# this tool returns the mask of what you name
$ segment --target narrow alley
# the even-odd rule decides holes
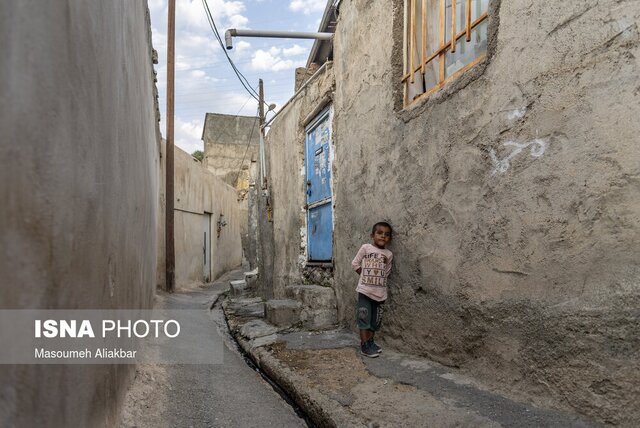
[[[640,99],[640,0],[567,0],[560,2],[524,0],[55,0],[8,0],[0,2],[0,282],[0,427],[180,428],[185,427],[436,427],[640,427]]]
[[[220,296],[228,289],[229,281],[243,278],[243,271],[233,271],[224,275],[208,287],[198,290],[170,294],[162,293],[157,295],[157,305],[164,308],[202,310],[201,322],[210,325],[209,334],[221,336],[225,347],[222,364],[204,365],[160,365],[146,364],[138,367],[135,380],[126,398],[120,427],[154,428],[183,426],[188,427],[300,427],[306,425],[293,409],[243,358],[230,335],[220,305]]]

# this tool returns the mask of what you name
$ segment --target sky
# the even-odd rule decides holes
[[[257,103],[244,89],[233,72],[212,32],[207,20],[202,0],[176,0],[175,79],[175,105],[174,136],[176,145],[189,153],[203,149],[201,139],[203,122],[207,112],[237,115],[257,115]],[[312,46],[313,40],[246,38],[233,38],[234,49],[228,52],[236,65],[257,91],[259,77],[264,80],[265,101],[281,106],[294,94],[294,82],[295,68],[305,65]],[[317,31],[327,0],[207,0],[210,9],[222,38],[228,28],[264,30]],[[162,135],[166,134],[165,113],[166,109],[167,45],[167,0],[148,0],[151,16],[153,44],[158,53],[159,63],[154,67],[157,72]]]

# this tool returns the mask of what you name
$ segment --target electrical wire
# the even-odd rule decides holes
[[[216,25],[210,10],[207,0],[202,0],[205,11],[209,24],[214,35],[233,70],[240,82],[247,92],[257,99],[258,95],[252,88],[245,76],[239,71],[231,59],[226,51],[224,44],[219,33]]]
[[[234,181],[234,185],[237,185],[240,173],[242,172],[242,169],[246,155],[250,146],[253,133],[258,118],[257,114],[256,114],[251,131],[249,137],[247,141],[246,147],[237,173],[236,178]]]
[[[247,92],[255,99],[260,103],[259,95],[251,86],[247,78],[241,73],[232,60],[228,54],[223,41],[219,33],[216,25],[210,10],[207,0],[202,0],[206,15],[213,33],[225,55],[227,59],[238,79]],[[268,107],[268,103],[263,101],[264,104]]]
[[[240,113],[251,99],[253,97],[249,97],[245,102],[240,108],[236,114],[235,116],[238,117]]]

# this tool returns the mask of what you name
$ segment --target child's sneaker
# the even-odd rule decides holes
[[[373,350],[379,354],[382,352],[382,348],[375,343],[373,338],[370,338],[368,341],[369,345]]]
[[[361,344],[361,354],[368,357],[373,358],[378,357],[380,353],[376,351],[371,345],[369,341],[368,341]]]

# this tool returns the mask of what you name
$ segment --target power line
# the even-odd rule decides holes
[[[240,168],[239,166],[238,172],[234,181],[234,185],[237,185],[240,173],[241,173],[245,158],[247,153],[250,146],[253,133],[258,117],[257,115],[256,115],[246,146],[243,156],[243,157],[240,163]]]
[[[235,116],[238,117],[240,113],[252,97],[249,97],[238,111]]]
[[[240,82],[247,92],[254,98],[260,102],[258,98],[258,94],[252,89],[250,84],[246,77],[239,71],[226,51],[224,43],[221,38],[214,20],[209,7],[207,0],[202,0],[209,23],[214,35],[218,42],[226,57],[234,72],[238,78]]]

